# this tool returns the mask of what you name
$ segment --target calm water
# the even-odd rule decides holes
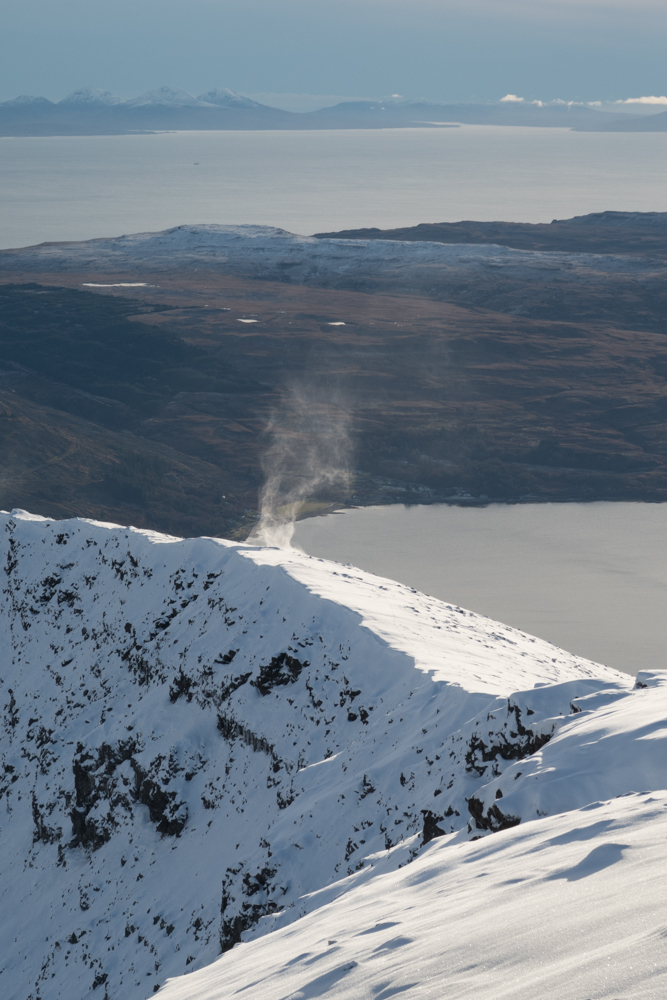
[[[14,247],[49,240],[83,239],[165,228],[183,223],[269,224],[304,233],[362,226],[386,227],[465,219],[539,222],[602,210],[667,210],[667,134],[579,133],[562,129],[504,128],[491,125],[440,129],[324,131],[320,132],[187,132],[140,136],[0,138],[0,247]]]
[[[296,525],[294,543],[311,554],[350,563],[535,634],[569,650],[633,674],[644,668],[667,668],[667,504],[603,503],[583,504],[493,505],[480,509],[440,505],[408,508],[399,506],[360,509],[302,521]]]

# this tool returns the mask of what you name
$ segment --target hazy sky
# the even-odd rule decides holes
[[[437,100],[495,100],[510,92],[530,99],[613,100],[667,92],[667,0],[0,0],[0,101],[28,92],[57,99],[86,83],[128,97],[167,83],[197,93],[219,86],[247,92],[280,92],[377,97],[394,93]]]

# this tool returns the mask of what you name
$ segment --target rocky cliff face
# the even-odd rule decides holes
[[[506,772],[528,758],[534,761],[588,697],[617,697],[628,692],[632,680],[462,609],[434,601],[395,583],[291,551],[255,548],[212,539],[185,540],[84,520],[59,522],[17,512],[1,515],[3,546],[0,693],[0,941],[2,993],[18,1000],[89,996],[141,1000],[170,978],[201,967],[238,942],[295,920],[314,903],[307,895],[363,876],[378,860],[395,869],[418,855],[425,843],[447,832],[467,839],[518,824],[528,809],[523,798],[511,807],[497,793]]]

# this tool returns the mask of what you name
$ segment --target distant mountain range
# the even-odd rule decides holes
[[[302,116],[266,106],[228,90],[218,89],[196,97],[185,91],[169,87],[162,87],[126,101],[121,100],[109,92],[87,87],[76,91],[55,104],[42,97],[21,96],[0,105],[0,135],[48,135],[121,134],[174,130],[267,129],[300,127],[295,124]]]
[[[0,105],[4,108],[21,107],[57,107],[67,109],[85,110],[118,107],[125,109],[148,106],[173,107],[211,107],[260,108],[264,106],[246,97],[224,88],[212,90],[198,97],[194,96],[186,91],[165,86],[125,101],[109,92],[87,87],[75,91],[57,103],[52,102],[45,98],[23,95]]]
[[[23,95],[0,104],[0,136],[120,134],[175,130],[333,129],[368,128],[439,127],[460,124],[553,127],[563,127],[585,131],[667,131],[667,111],[646,116],[599,111],[583,105],[518,103],[468,104],[444,104],[399,99],[346,101],[317,111],[296,113],[268,106],[227,89],[214,89],[198,96],[166,86],[125,101],[108,92],[85,87],[54,103],[43,97]]]

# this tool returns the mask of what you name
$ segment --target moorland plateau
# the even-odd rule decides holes
[[[340,504],[621,499],[651,501],[667,500],[667,213],[609,213],[540,225],[469,222],[302,237],[263,227],[191,226],[154,234],[0,251],[0,372],[1,508],[20,507],[52,517],[89,516],[185,535],[245,536],[256,521],[268,422],[298,449],[311,443],[322,426],[338,425],[351,444],[349,482],[312,491],[312,511]]]

